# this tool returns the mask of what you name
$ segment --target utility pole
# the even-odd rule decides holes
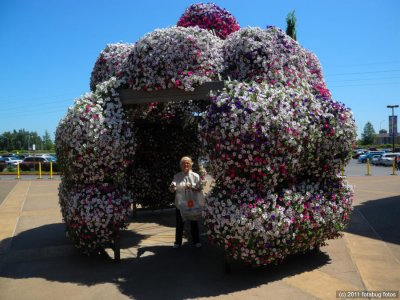
[[[398,108],[400,106],[398,105],[387,105],[387,108],[391,108],[392,110],[392,127],[391,125],[392,131],[392,151],[394,154],[395,150],[395,136],[394,119],[394,108]]]

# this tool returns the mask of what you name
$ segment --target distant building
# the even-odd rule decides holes
[[[388,133],[387,130],[383,129],[381,129],[377,135],[376,133],[376,144],[380,145],[383,144],[389,144],[391,142],[391,138],[390,138]]]
[[[375,137],[377,146],[378,145],[387,144],[392,144],[392,135],[387,132],[387,130],[383,129],[381,129],[378,134],[377,133]],[[398,144],[400,143],[400,137],[399,135],[395,133],[395,143]],[[395,128],[397,128],[396,126]]]

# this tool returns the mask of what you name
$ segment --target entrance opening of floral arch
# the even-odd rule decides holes
[[[112,243],[121,228],[125,226],[132,202],[153,208],[173,204],[173,198],[167,188],[172,176],[178,167],[179,157],[188,154],[193,156],[206,155],[210,162],[210,173],[215,177],[215,186],[207,197],[203,215],[209,241],[223,249],[228,256],[257,266],[279,262],[290,254],[306,251],[324,244],[327,239],[337,238],[346,225],[352,208],[352,192],[345,179],[337,175],[347,160],[355,139],[355,127],[351,111],[341,103],[333,100],[324,81],[318,58],[276,27],[241,29],[232,14],[213,4],[194,4],[185,11],[175,27],[156,30],[146,35],[134,44],[109,44],[99,55],[91,76],[91,92],[75,100],[75,104],[60,122],[56,134],[56,151],[64,171],[59,193],[61,209],[69,237],[76,246],[88,254],[101,251]],[[190,97],[206,86],[222,79],[225,87],[214,88],[209,102]],[[149,104],[132,106],[132,93]],[[176,102],[179,92],[192,100]]]

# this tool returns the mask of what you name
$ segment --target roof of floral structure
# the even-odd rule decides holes
[[[90,83],[90,88],[93,92],[96,88],[96,85],[100,83],[109,80],[112,76],[119,78],[126,79],[128,70],[127,59],[129,54],[132,50],[135,45],[131,44],[115,43],[117,44],[108,44],[105,49],[101,51],[96,61],[93,69],[91,74]]]
[[[225,42],[223,50],[225,69],[225,75],[235,80],[244,81],[266,82],[270,85],[292,87],[307,86],[312,88],[318,93],[322,93],[323,96],[330,96],[329,92],[326,88],[322,75],[321,67],[318,61],[314,55],[302,47],[294,40],[283,32],[281,29],[271,26],[266,29],[256,28],[244,28],[230,35]]]
[[[146,35],[136,43],[130,54],[128,59],[131,84],[132,89],[137,90],[145,90],[149,91],[174,87],[186,90],[192,90],[194,86],[216,79],[222,70],[222,40],[206,30],[195,27],[183,28],[185,27],[173,27],[169,28],[156,30]]]
[[[187,27],[192,27],[197,26],[204,29],[211,30],[220,38],[224,39],[230,34],[240,29],[240,27],[237,22],[234,16],[225,9],[221,8],[213,3],[197,3],[199,4],[194,4],[188,7],[180,18],[177,23],[178,26]]]

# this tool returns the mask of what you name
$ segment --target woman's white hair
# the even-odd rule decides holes
[[[180,163],[181,168],[183,164],[186,160],[187,161],[190,163],[190,169],[193,165],[193,162],[191,158],[192,157],[186,156],[185,156],[181,158]]]

